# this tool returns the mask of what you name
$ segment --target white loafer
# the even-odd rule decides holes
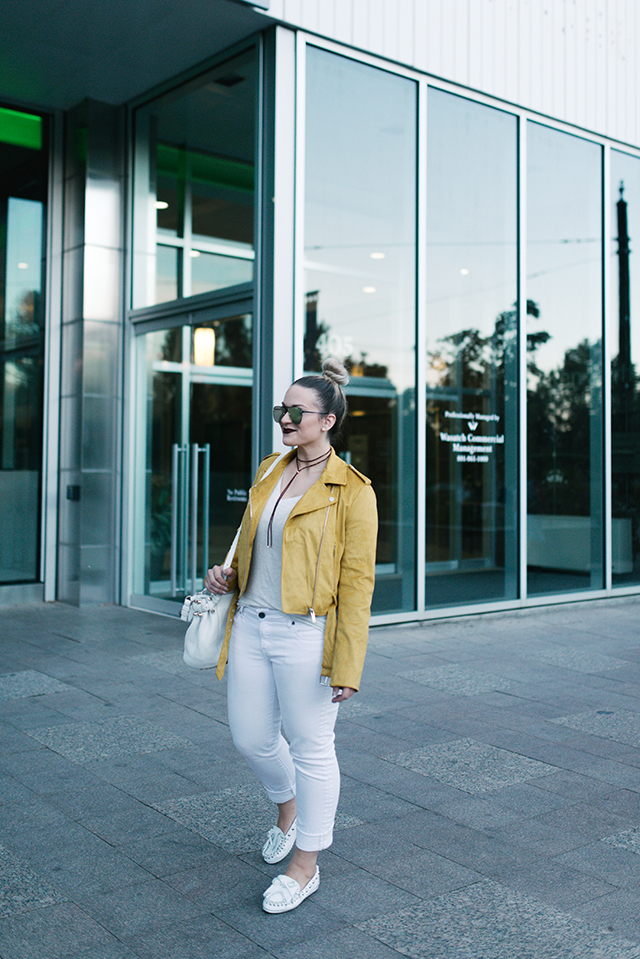
[[[281,913],[295,909],[305,899],[319,889],[320,876],[319,869],[317,866],[315,874],[302,890],[297,881],[284,875],[277,876],[271,885],[265,892],[263,896],[263,910],[269,913]]]
[[[269,831],[266,841],[262,849],[262,854],[264,861],[270,864],[274,864],[279,862],[287,856],[295,844],[297,828],[295,818],[286,834],[277,826],[272,827]]]

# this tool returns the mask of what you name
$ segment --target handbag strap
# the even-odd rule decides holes
[[[227,568],[230,567],[234,557],[239,539],[241,529],[240,525],[236,532],[234,539],[223,564],[223,568]],[[289,451],[288,450],[281,453],[272,463],[262,477],[261,481],[265,479],[278,463],[286,456]]]

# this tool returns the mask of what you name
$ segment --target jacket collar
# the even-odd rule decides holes
[[[348,466],[335,452],[336,451],[332,448],[327,464],[318,481],[328,486],[333,485],[346,485]],[[295,447],[273,470],[267,479],[267,481],[281,476],[287,466],[296,455]],[[270,486],[271,490],[275,485],[274,481]]]
[[[326,467],[321,475],[320,480],[326,485],[345,485],[347,481],[347,475],[348,465],[334,452],[336,451],[332,448]]]
[[[335,452],[332,447],[330,456],[324,471],[318,479],[303,495],[291,512],[292,516],[326,507],[335,503],[336,499],[331,492],[332,486],[346,486],[348,466]],[[283,472],[286,466],[295,456],[295,449],[278,463],[267,477],[260,481],[250,490],[250,501],[255,509],[254,516],[259,516],[274,488],[280,481]]]

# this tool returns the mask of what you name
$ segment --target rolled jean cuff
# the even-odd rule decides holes
[[[301,833],[298,827],[296,838],[296,847],[302,851],[306,851],[313,852],[323,850],[329,848],[333,842],[333,830],[323,834],[309,834]]]
[[[275,791],[265,787],[269,798],[273,803],[280,804],[287,802],[296,797],[295,789],[291,787],[286,790],[279,790]]]

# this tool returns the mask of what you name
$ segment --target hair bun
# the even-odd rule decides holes
[[[349,375],[346,369],[342,363],[334,357],[327,357],[322,364],[322,375],[331,381],[336,385],[342,387],[346,386],[349,382]]]

